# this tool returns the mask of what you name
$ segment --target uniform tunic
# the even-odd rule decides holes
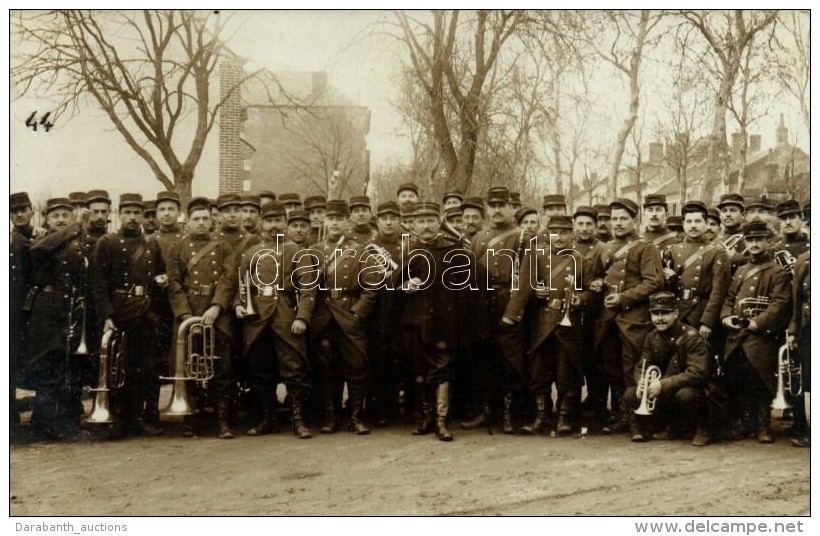
[[[702,325],[713,329],[719,325],[719,313],[730,282],[729,265],[725,251],[718,246],[708,245],[704,239],[694,241],[687,240],[670,246],[667,257],[671,262],[671,267],[676,273],[676,277],[669,282],[671,289],[679,299],[679,317],[684,323],[697,328]]]

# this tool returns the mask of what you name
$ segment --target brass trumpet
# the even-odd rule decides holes
[[[124,361],[126,344],[126,334],[119,330],[106,330],[102,336],[99,357],[99,367],[97,387],[89,390],[95,393],[92,410],[85,422],[96,424],[106,424],[114,422],[110,409],[109,396],[111,391],[123,388],[125,381]]]
[[[392,258],[391,254],[384,248],[376,244],[370,243],[364,249],[371,254],[379,265],[387,272],[391,272],[397,270],[399,266]]]
[[[634,410],[634,414],[645,416],[652,415],[655,407],[656,399],[648,397],[648,387],[651,382],[661,377],[662,373],[658,366],[652,365],[646,368],[646,360],[644,359],[642,364],[641,377],[638,383],[638,388],[642,391],[641,402],[638,409]]]
[[[214,363],[219,357],[214,355],[214,327],[203,325],[201,316],[193,316],[181,322],[177,334],[174,376],[168,377],[160,377],[160,379],[174,381],[171,400],[161,414],[169,416],[185,416],[194,414],[194,410],[188,395],[187,382],[194,381],[202,383],[203,387],[207,387],[207,382],[214,377]]]
[[[242,320],[252,321],[260,319],[260,316],[253,306],[252,296],[250,290],[250,269],[245,270],[244,280],[242,276],[241,268],[237,268],[238,274],[238,287],[239,297],[246,310],[246,313]]]

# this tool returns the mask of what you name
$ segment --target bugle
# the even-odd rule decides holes
[[[641,376],[637,386],[642,391],[641,398],[641,402],[638,409],[634,410],[634,414],[645,416],[653,415],[656,399],[648,396],[648,388],[650,383],[655,380],[660,379],[661,375],[660,367],[653,365],[646,367],[646,361],[644,358],[642,365]]]
[[[102,336],[99,354],[99,363],[97,387],[89,390],[94,394],[92,410],[85,422],[96,424],[106,424],[114,422],[110,407],[110,401],[109,396],[110,392],[122,388],[125,382],[125,371],[124,367],[126,343],[126,334],[120,330],[115,329],[105,331]]]
[[[399,265],[392,258],[391,254],[384,248],[373,243],[369,243],[364,249],[371,254],[376,262],[383,268],[385,272],[392,272],[399,268]]]

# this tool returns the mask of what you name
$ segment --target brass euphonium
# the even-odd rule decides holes
[[[97,387],[89,390],[95,393],[92,410],[85,422],[97,424],[106,424],[114,422],[110,409],[109,400],[109,392],[122,388],[125,382],[124,360],[126,344],[126,334],[119,330],[106,330],[102,336],[99,357],[99,366]]]
[[[161,377],[160,379],[173,381],[173,387],[171,401],[161,414],[168,416],[185,416],[194,414],[194,410],[188,395],[187,382],[194,381],[201,382],[205,387],[214,374],[214,360],[219,358],[214,353],[214,327],[203,325],[201,316],[193,316],[181,322],[177,333],[174,376],[168,377]]]
[[[246,312],[242,320],[254,321],[259,319],[260,317],[259,313],[255,310],[250,289],[250,268],[245,271],[244,279],[242,276],[241,268],[238,268],[238,288],[240,301],[242,302],[245,307]]]
[[[646,367],[646,361],[644,358],[642,365],[641,377],[638,383],[638,388],[642,391],[641,402],[638,409],[634,410],[634,414],[645,416],[652,415],[655,407],[656,398],[649,398],[648,391],[648,387],[651,382],[660,378],[662,374],[660,368],[654,365]]]

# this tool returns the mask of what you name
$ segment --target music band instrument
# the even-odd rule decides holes
[[[742,318],[751,319],[765,311],[771,303],[771,299],[766,296],[758,296],[754,297],[749,297],[739,300],[738,305],[740,311],[740,315]]]
[[[177,334],[174,370],[174,376],[168,377],[160,377],[160,379],[173,381],[173,388],[170,402],[162,414],[169,416],[185,416],[194,414],[194,409],[189,398],[187,386],[189,382],[200,382],[205,389],[209,380],[213,378],[215,371],[215,360],[221,358],[214,355],[214,326],[203,324],[201,316],[193,316],[180,323]]]
[[[793,360],[787,342],[781,346],[778,353],[776,394],[771,404],[772,409],[786,410],[793,406],[786,400],[786,393],[794,397],[802,395],[802,365],[800,362]]]
[[[376,262],[382,267],[385,272],[392,272],[399,268],[399,265],[392,259],[392,255],[384,248],[374,243],[370,243],[364,249],[371,254]]]
[[[250,269],[246,269],[244,279],[242,276],[241,268],[237,268],[238,276],[238,288],[239,298],[246,311],[243,320],[253,321],[259,319],[260,317],[259,313],[255,310],[250,290]]]
[[[638,409],[634,410],[634,414],[645,416],[652,415],[655,407],[656,399],[648,396],[648,387],[651,382],[660,378],[662,374],[660,368],[654,365],[647,367],[645,358],[642,363],[641,376],[638,385],[638,389],[642,391],[641,398],[641,402]]]
[[[102,336],[99,354],[99,363],[97,387],[89,390],[95,394],[91,413],[85,422],[96,424],[107,424],[113,422],[109,398],[110,392],[122,388],[125,383],[125,354],[127,338],[125,333],[117,329],[105,331]]]

